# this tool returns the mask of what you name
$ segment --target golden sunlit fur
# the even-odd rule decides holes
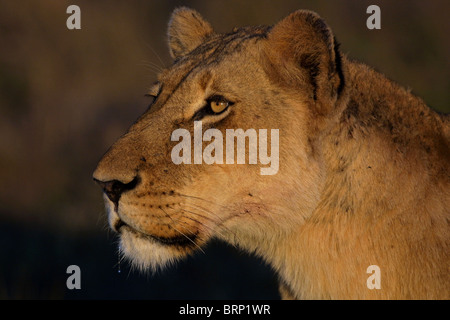
[[[365,65],[350,60],[341,54],[331,30],[316,13],[301,10],[293,13],[272,27],[266,26],[238,28],[227,34],[217,34],[195,10],[180,8],[173,12],[168,31],[170,53],[176,62],[162,73],[150,93],[157,96],[152,106],[110,149],[99,163],[93,177],[107,189],[107,182],[118,181],[125,191],[117,198],[104,196],[111,227],[120,233],[123,253],[136,265],[144,269],[157,269],[202,247],[210,238],[218,238],[260,256],[279,274],[282,297],[288,299],[449,299],[449,235],[450,179],[449,118],[431,111],[422,100]],[[233,104],[224,113],[202,117],[203,130],[213,127],[223,132],[227,129],[279,129],[279,172],[273,175],[260,175],[260,164],[173,164],[170,151],[178,143],[170,140],[174,129],[183,128],[193,132],[193,121],[210,96],[221,96]],[[381,272],[381,289],[367,288],[367,267],[378,265]]]

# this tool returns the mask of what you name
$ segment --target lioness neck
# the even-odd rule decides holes
[[[349,99],[346,107],[331,131],[321,139],[318,148],[322,151],[326,179],[319,203],[310,218],[294,232],[279,239],[279,243],[269,259],[281,276],[284,290],[294,298],[334,298],[338,299],[403,298],[434,298],[448,291],[447,260],[445,253],[449,251],[449,240],[446,234],[449,199],[449,143],[444,134],[447,124],[418,98],[378,73],[361,64],[348,62],[349,67],[347,83]],[[381,289],[369,289],[367,285],[367,267],[377,265],[381,271]],[[439,178],[440,189],[436,190],[436,182]]]

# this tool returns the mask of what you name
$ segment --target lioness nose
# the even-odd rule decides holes
[[[138,183],[139,182],[139,178],[137,175],[132,181],[128,183],[124,183],[120,181],[116,180],[106,181],[101,181],[97,179],[94,178],[94,182],[95,180],[102,188],[104,192],[107,196],[113,203],[117,205],[123,192],[134,189]]]

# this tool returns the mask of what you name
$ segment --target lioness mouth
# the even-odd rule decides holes
[[[197,237],[197,233],[192,234],[188,235],[190,236],[182,235],[171,237],[162,237],[150,234],[144,233],[135,229],[121,220],[120,220],[114,225],[114,229],[120,234],[122,233],[124,228],[129,232],[133,233],[135,236],[153,241],[156,241],[162,244],[167,245],[173,245],[186,247],[188,246],[192,246],[196,245],[195,241]]]

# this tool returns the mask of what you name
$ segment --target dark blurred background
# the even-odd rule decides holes
[[[108,229],[100,188],[93,183],[91,176],[97,162],[108,148],[146,108],[149,102],[144,95],[156,77],[157,72],[171,63],[166,44],[166,26],[172,10],[178,6],[185,5],[196,9],[220,32],[230,31],[234,26],[273,24],[293,11],[301,8],[315,10],[329,23],[341,44],[342,51],[351,57],[366,62],[419,95],[433,108],[442,112],[450,112],[450,32],[450,1],[325,1],[278,0],[274,1],[143,1],[72,1],[36,0],[22,1],[0,0],[0,299],[7,299],[242,299],[278,299],[276,275],[262,261],[219,242],[212,242],[206,250],[156,275],[141,275],[123,262],[118,274],[117,240]],[[375,3],[381,7],[381,30],[367,30],[366,25],[366,7]],[[81,268],[81,290],[67,290],[66,285],[66,268],[73,263]],[[81,7],[81,30],[68,30],[66,9],[71,3]]]

